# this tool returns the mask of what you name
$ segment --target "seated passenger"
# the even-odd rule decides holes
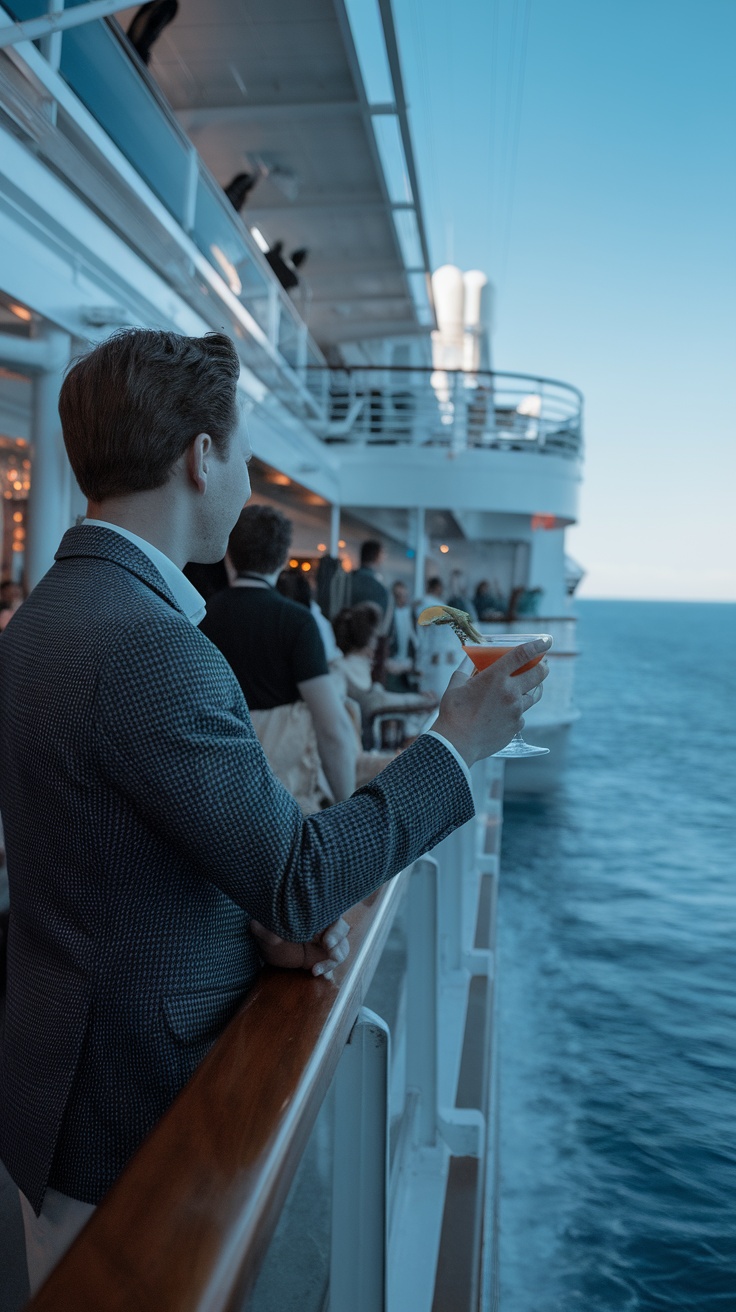
[[[308,608],[286,598],[274,587],[290,550],[292,524],[277,510],[267,505],[246,506],[229,538],[228,556],[237,576],[233,585],[212,597],[201,630],[224,654],[244,691],[254,727],[273,770],[307,815],[350,796],[356,786],[352,727],[328,671],[324,648],[318,627]]]
[[[407,737],[420,732],[428,711],[438,703],[434,693],[393,693],[374,680],[372,672],[382,618],[379,607],[371,602],[365,602],[340,612],[335,620],[334,626],[337,643],[345,656],[336,673],[345,680],[346,694],[357,702],[361,710],[363,721],[363,742],[366,747],[372,746],[372,720],[376,714],[387,711],[409,712],[411,716]]]

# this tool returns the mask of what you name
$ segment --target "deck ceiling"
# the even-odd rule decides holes
[[[217,181],[224,187],[236,173],[264,166],[272,171],[252,193],[241,215],[246,225],[258,227],[270,245],[282,239],[286,253],[307,246],[310,255],[294,299],[318,341],[324,346],[346,340],[423,331],[411,296],[343,0],[180,0],[179,13],[154,46],[149,69]],[[118,15],[125,30],[135,9]]]

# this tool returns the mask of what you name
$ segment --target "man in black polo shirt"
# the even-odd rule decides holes
[[[256,730],[273,770],[307,813],[330,801],[344,801],[355,789],[355,733],[328,670],[323,643],[315,620],[310,611],[282,596],[273,586],[287,558],[291,542],[292,524],[276,509],[267,505],[248,505],[242,512],[229,538],[228,554],[237,575],[234,585],[211,598],[201,629],[226,657],[243,690]]]

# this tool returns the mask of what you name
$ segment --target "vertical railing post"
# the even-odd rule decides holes
[[[268,337],[274,349],[279,351],[279,329],[281,309],[279,290],[274,278],[269,281],[268,290]]]
[[[301,382],[306,386],[307,380],[308,340],[308,330],[305,322],[300,322],[297,331],[297,372]]]
[[[463,902],[464,870],[462,834],[465,826],[455,831],[443,843],[443,851],[447,850],[448,860],[443,862],[443,868],[439,882],[438,897],[441,910],[439,936],[441,965],[444,972],[451,973],[460,969],[462,965],[463,935]]]
[[[386,1312],[388,1221],[388,1167],[390,1034],[385,1021],[365,1008],[361,1009],[338,1067],[335,1084],[335,1112],[329,1307],[332,1312]]]
[[[196,214],[196,205],[199,177],[199,154],[193,145],[188,152],[186,172],[184,183],[182,226],[186,234],[191,234],[194,230]]]
[[[408,905],[408,951],[406,993],[406,1086],[419,1094],[414,1130],[415,1143],[419,1146],[433,1146],[437,1139],[438,1077],[438,864],[434,858],[425,857],[415,863],[410,881]]]
[[[425,573],[426,551],[425,516],[425,507],[418,507],[415,511],[415,534],[414,541],[415,559],[414,582],[414,597],[418,600],[423,598],[425,594]]]
[[[332,558],[337,559],[339,551],[340,527],[341,507],[337,503],[330,506],[330,526],[329,553]]]
[[[70,526],[72,475],[63,442],[58,411],[59,392],[70,353],[70,337],[65,333],[53,328],[44,328],[42,335],[48,347],[47,367],[33,377],[32,424],[32,466],[24,569],[26,590],[30,591],[53,564],[55,552],[64,531]]]

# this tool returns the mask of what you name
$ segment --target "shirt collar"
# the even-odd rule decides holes
[[[196,627],[206,615],[206,607],[204,598],[169,557],[144,539],[128,530],[110,522],[95,519],[85,518],[82,524],[112,530],[133,543],[140,551],[146,555],[163,578],[174,598],[192,624]]]

